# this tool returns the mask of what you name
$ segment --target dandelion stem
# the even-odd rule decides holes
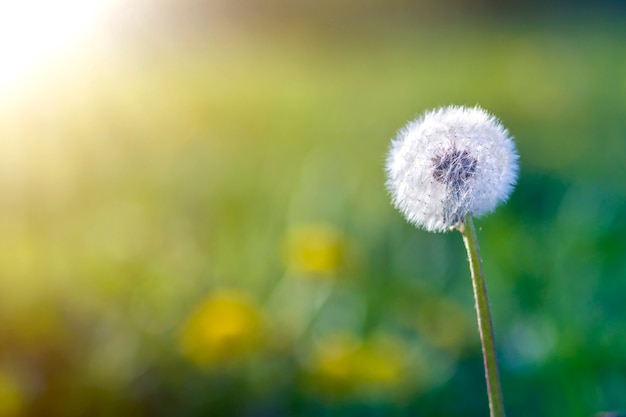
[[[475,306],[477,313],[479,333],[481,341],[490,410],[490,417],[505,417],[503,400],[495,347],[495,341],[487,291],[482,265],[479,246],[477,240],[476,234],[471,215],[468,214],[463,222],[458,228],[462,235],[468,255],[475,298]]]

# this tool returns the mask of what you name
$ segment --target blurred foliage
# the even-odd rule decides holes
[[[0,416],[148,415],[153,416],[483,416],[488,410],[469,274],[460,236],[453,234],[428,234],[408,226],[389,204],[382,167],[389,140],[406,121],[426,109],[445,104],[481,105],[499,116],[517,139],[522,165],[520,182],[510,202],[478,223],[499,346],[506,406],[510,416],[589,416],[604,410],[626,409],[626,311],[622,298],[626,277],[626,121],[626,30],[610,20],[562,23],[458,21],[440,25],[382,22],[379,26],[318,32],[297,26],[207,29],[195,34],[144,32],[33,83],[32,92],[2,103],[0,120]]]

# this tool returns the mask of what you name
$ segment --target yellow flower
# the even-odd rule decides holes
[[[263,325],[262,313],[257,306],[242,293],[232,292],[220,292],[208,296],[189,317],[183,329],[181,340],[182,351],[189,359],[198,364],[211,365],[231,362],[246,357],[258,347],[261,337]]]
[[[20,416],[25,404],[22,390],[16,379],[9,374],[0,371],[0,417],[11,417]]]
[[[327,275],[333,275],[340,269],[344,262],[345,258],[346,247],[344,239],[341,233],[331,225],[321,223],[319,224],[312,224],[294,229],[288,236],[286,247],[286,262],[289,269],[298,274]]]
[[[409,380],[409,375],[411,366],[406,346],[398,340],[389,337],[377,338],[361,341],[349,335],[336,335],[323,341],[313,355],[310,365],[310,381],[315,388],[326,394],[341,396],[345,395],[388,396],[394,396],[404,391]]]

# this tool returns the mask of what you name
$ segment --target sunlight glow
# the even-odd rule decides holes
[[[45,76],[40,72],[49,65],[63,59],[66,53],[81,45],[86,45],[82,42],[103,29],[114,8],[116,0],[0,0],[0,95],[4,95],[10,91],[20,87],[28,77]]]

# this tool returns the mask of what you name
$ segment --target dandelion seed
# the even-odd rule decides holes
[[[497,205],[507,200],[517,179],[518,159],[514,144],[508,132],[495,117],[478,107],[470,108],[455,106],[449,106],[430,111],[404,127],[393,142],[387,158],[387,184],[394,204],[412,224],[430,231],[446,231],[463,220],[467,214],[481,216],[494,210]]]

